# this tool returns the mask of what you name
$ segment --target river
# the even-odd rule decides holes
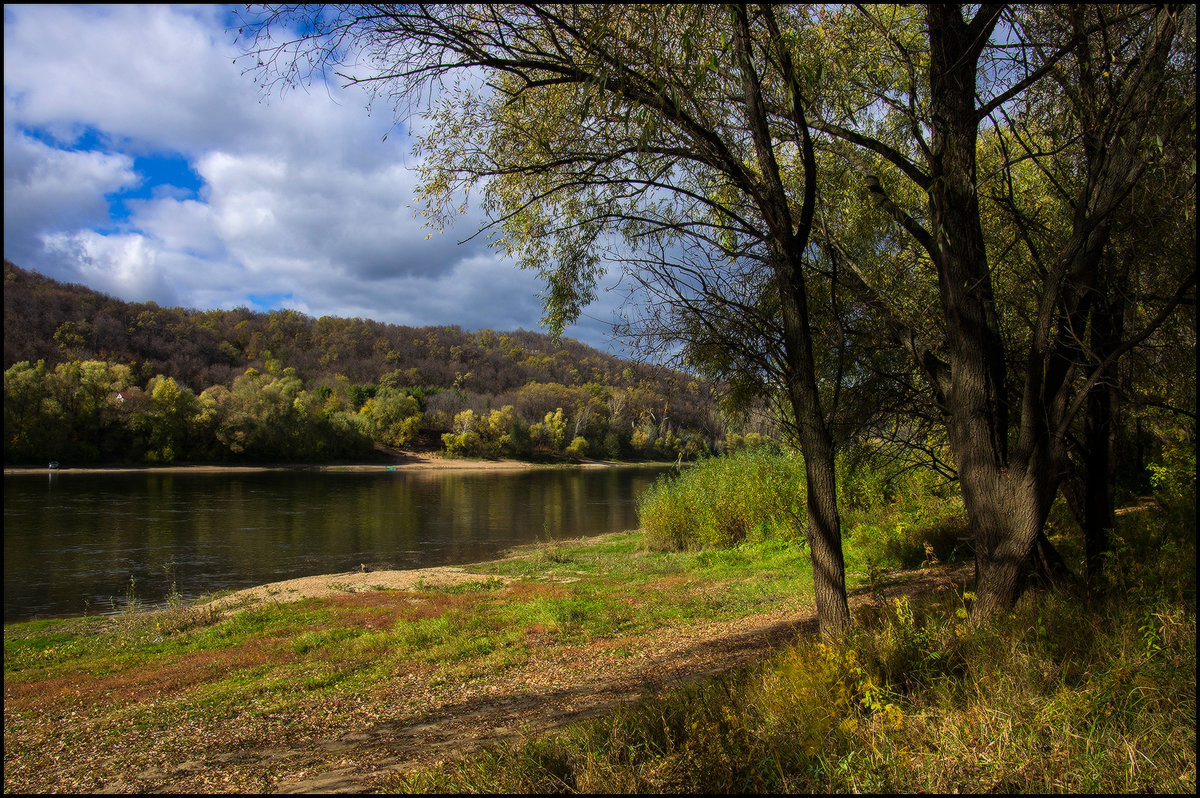
[[[184,599],[301,576],[361,569],[407,569],[487,560],[515,545],[636,528],[635,499],[664,469],[652,467],[473,471],[275,471],[240,473],[147,472],[14,474],[4,476],[4,623],[39,618],[111,612],[123,609],[128,591],[145,604],[164,603],[172,584]]]

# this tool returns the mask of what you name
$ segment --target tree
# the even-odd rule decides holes
[[[837,9],[822,20],[831,33],[823,56],[838,69],[812,118],[822,145],[840,158],[889,223],[919,252],[919,268],[936,288],[935,315],[915,330],[867,269],[848,282],[864,303],[889,319],[897,340],[904,341],[942,414],[975,538],[979,616],[1008,611],[1020,592],[1023,572],[1034,562],[1048,563],[1055,556],[1042,531],[1067,465],[1072,428],[1093,401],[1099,431],[1089,438],[1094,449],[1112,408],[1104,400],[1119,360],[1154,332],[1182,302],[1194,302],[1195,256],[1179,270],[1155,268],[1155,276],[1164,283],[1135,326],[1116,324],[1125,281],[1111,242],[1116,221],[1128,207],[1134,188],[1162,161],[1154,154],[1180,147],[1194,159],[1194,68],[1194,10],[1174,7],[1016,8],[984,4],[968,18],[959,6],[933,4],[924,9]],[[1033,165],[1047,179],[1066,218],[1050,221],[1013,190],[1021,164]],[[991,239],[985,231],[985,188],[1002,181],[997,212],[1008,212],[1016,240]],[[978,155],[998,147],[1002,163],[991,175],[980,175]],[[1194,212],[1194,166],[1177,199]],[[1089,483],[1111,507],[1111,478],[1106,475]],[[1022,283],[1013,279],[1018,261],[1029,264]],[[896,251],[895,243],[879,235],[878,251]]]
[[[596,294],[605,252],[637,283],[647,301],[636,328],[646,346],[679,346],[684,361],[781,397],[788,428],[804,454],[808,505],[805,535],[812,561],[818,618],[823,638],[839,636],[849,625],[834,464],[833,408],[822,402],[812,316],[810,240],[816,203],[817,173],[807,113],[810,76],[797,66],[793,54],[794,31],[810,24],[807,13],[773,7],[574,5],[345,6],[262,8],[247,17],[255,73],[269,86],[292,85],[330,69],[405,111],[417,107],[427,90],[437,95],[429,115],[432,132],[421,141],[429,219],[444,226],[471,189],[482,189],[494,245],[543,276],[548,325],[559,333]],[[353,58],[366,72],[347,71]]]
[[[258,73],[267,80],[295,81],[359,57],[365,71],[338,73],[409,111],[431,90],[431,134],[421,142],[428,212],[435,225],[450,221],[464,192],[481,188],[493,243],[545,277],[547,322],[560,330],[595,293],[605,256],[624,265],[644,302],[633,307],[630,330],[648,351],[666,351],[729,382],[738,395],[778,397],[781,418],[804,452],[809,491],[807,527],[822,634],[834,635],[847,623],[832,452],[850,414],[850,394],[887,380],[900,389],[894,437],[911,442],[941,428],[974,531],[979,618],[1009,610],[1032,567],[1052,575],[1058,556],[1044,534],[1045,521],[1074,459],[1109,460],[1122,363],[1194,299],[1194,8],[1165,6],[1077,7],[932,4],[925,7],[371,6],[268,10],[250,28],[258,37],[300,20],[301,32],[281,44],[257,38]],[[1111,467],[1080,469],[1089,562],[1098,563],[1113,502]],[[1179,242],[1171,258],[1150,258],[1121,242],[1148,212],[1131,204],[1148,181],[1170,197],[1150,204]]]
[[[65,418],[50,416],[51,406],[56,404],[53,400],[53,389],[43,360],[32,366],[28,361],[20,361],[4,372],[4,441],[6,462],[32,462],[51,459],[60,456],[52,429],[65,427]]]
[[[388,446],[402,448],[411,444],[420,428],[421,412],[418,401],[406,393],[394,388],[384,387],[378,389],[374,396],[369,399],[363,404],[360,413],[370,421],[371,438]]]
[[[192,421],[199,409],[195,394],[188,388],[182,388],[171,378],[158,375],[149,382],[146,389],[151,399],[151,407],[145,418],[146,434],[146,459],[151,462],[172,463],[178,456],[189,454]]]

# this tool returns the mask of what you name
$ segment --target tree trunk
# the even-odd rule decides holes
[[[1109,550],[1111,532],[1115,527],[1116,439],[1118,400],[1117,386],[1117,365],[1113,363],[1089,395],[1084,424],[1084,447],[1087,457],[1081,523],[1084,537],[1086,576],[1090,588],[1098,587],[1103,570],[1104,555]],[[1092,315],[1092,335],[1093,349],[1099,357],[1105,357],[1119,345],[1123,326],[1123,309],[1119,304],[1099,303]]]
[[[805,533],[812,563],[814,592],[821,638],[826,641],[841,638],[850,627],[851,621],[845,586],[845,568],[837,500],[834,447],[827,431],[810,429],[807,433],[801,428],[801,447],[804,454],[806,477],[807,524]]]
[[[806,475],[807,519],[805,532],[812,562],[814,589],[821,639],[838,640],[849,630],[851,620],[845,588],[845,569],[837,501],[833,437],[822,408],[817,383],[803,254],[809,243],[816,198],[816,161],[803,108],[803,98],[787,50],[781,46],[776,50],[792,96],[792,120],[799,135],[804,177],[803,201],[798,214],[794,214],[781,174],[762,93],[762,86],[754,65],[748,16],[745,7],[734,7],[734,37],[746,99],[745,111],[763,183],[748,192],[761,197],[760,208],[770,231],[767,247],[780,302],[784,356],[781,370],[794,416],[797,437],[805,460]],[[769,8],[764,13],[768,25],[774,24]]]
[[[785,378],[795,421],[797,437],[805,460],[807,515],[805,534],[812,563],[814,590],[821,639],[828,641],[840,639],[850,628],[851,620],[845,586],[845,569],[836,489],[835,446],[823,413],[816,381],[805,283],[800,253],[797,249],[781,245],[776,247],[774,269],[781,297],[781,311],[785,336]]]
[[[1050,586],[1058,583],[1071,576],[1071,571],[1057,549],[1048,539],[1044,529],[1038,533],[1028,566],[1031,580],[1035,583],[1042,586]]]
[[[1087,446],[1090,454],[1085,479],[1082,525],[1085,548],[1086,577],[1090,587],[1097,587],[1102,576],[1104,556],[1109,550],[1111,533],[1115,526],[1115,460],[1113,456],[1113,426],[1111,387],[1099,385],[1088,400],[1096,406],[1088,412]]]
[[[976,552],[976,615],[983,618],[1008,611],[1016,601],[1026,566],[1045,518],[1036,479],[1044,470],[1031,456],[1023,468],[1013,469],[1008,450],[1008,398],[1005,380],[1005,354],[997,317],[976,189],[978,123],[975,104],[977,60],[991,29],[981,7],[972,23],[964,21],[960,7],[930,4],[927,15],[931,49],[930,74],[931,137],[929,207],[932,230],[932,258],[938,271],[940,297],[949,347],[950,383],[944,395],[949,441],[957,466],[965,505],[974,532]]]
[[[1008,489],[986,495],[995,497],[994,501],[976,501],[968,505],[968,514],[975,532],[976,548],[976,600],[973,616],[980,621],[1011,611],[1018,598],[1031,583],[1057,581],[1067,568],[1053,546],[1044,536],[1043,531],[1053,493],[1045,490],[1045,479],[1016,477],[1011,475],[1002,480]]]

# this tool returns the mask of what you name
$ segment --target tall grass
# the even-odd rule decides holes
[[[637,510],[648,548],[657,551],[684,551],[707,547],[725,548],[766,538],[802,543],[806,514],[804,459],[794,450],[755,447],[724,456],[705,459],[676,475],[664,475],[639,498]],[[913,568],[933,561],[946,562],[969,554],[966,518],[958,491],[928,470],[880,468],[862,456],[847,454],[838,462],[840,503],[848,558],[869,568]]]
[[[770,538],[797,540],[801,537],[805,515],[805,485],[803,459],[793,451],[776,452],[766,447],[756,447],[721,457],[708,458],[690,466],[678,476],[664,475],[639,497],[637,508],[639,519],[648,547],[657,551],[681,551],[707,547],[730,547],[746,541]]]

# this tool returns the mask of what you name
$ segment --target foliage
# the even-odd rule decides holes
[[[862,559],[866,570],[900,568],[909,569],[931,564],[952,562],[971,555],[970,530],[957,486],[929,467],[926,461],[912,453],[907,458],[896,459],[891,447],[877,443],[864,443],[844,451],[838,462],[840,493],[846,521],[849,556]]]
[[[229,387],[211,386],[198,396],[169,376],[157,375],[148,380],[144,391],[133,383],[130,367],[94,361],[68,361],[49,372],[43,364],[17,363],[5,372],[5,457],[7,462],[140,462],[165,464],[180,460],[280,460],[345,459],[361,457],[371,452],[369,432],[353,414],[325,412],[322,396],[305,390],[292,371],[276,376],[250,369]]]
[[[1160,461],[1149,465],[1150,481],[1156,497],[1164,506],[1174,512],[1182,523],[1186,524],[1188,510],[1192,512],[1191,521],[1194,527],[1194,507],[1196,484],[1196,450],[1194,442],[1169,442],[1163,449]]]
[[[774,538],[797,542],[805,515],[804,472],[802,459],[795,452],[768,446],[761,446],[699,461],[678,474],[663,476],[638,499],[639,520],[651,549],[675,552],[709,546],[729,547],[748,539]],[[925,564],[956,561],[969,554],[969,529],[956,488],[928,469],[886,465],[864,447],[839,459],[841,497],[847,529],[848,558],[866,569],[916,568]]]
[[[663,476],[638,499],[638,516],[648,544],[653,550],[680,551],[707,546],[724,547],[735,546],[747,540],[774,538],[786,541],[799,541],[805,512],[804,470],[802,457],[793,451],[773,452],[765,448],[754,448],[724,456],[703,459],[675,476]]]
[[[675,426],[696,431],[708,427],[715,408],[705,386],[682,372],[616,358],[575,341],[523,330],[501,333],[486,329],[472,332],[453,326],[416,328],[361,319],[311,318],[293,311],[255,312],[246,309],[199,311],[119,301],[77,285],[66,285],[5,261],[4,306],[5,370],[24,360],[34,366],[40,359],[51,372],[60,362],[96,360],[129,369],[128,383],[142,389],[153,376],[161,375],[198,394],[217,384],[228,388],[249,368],[278,376],[290,367],[308,391],[319,392],[329,411],[356,412],[385,389],[395,389],[416,399],[424,415],[421,428],[447,431],[455,413],[469,407],[477,411],[512,404],[526,424],[540,422],[545,413],[561,408],[574,428],[579,408],[591,405],[593,424],[572,433],[558,450],[580,433],[599,448],[610,430],[620,437],[640,415],[668,407]],[[443,427],[426,405],[431,398],[444,403],[457,378],[470,374],[460,382],[462,404],[449,413]],[[65,351],[55,343],[54,334],[65,324],[70,335],[71,346]],[[29,462],[42,461],[41,446]],[[23,413],[41,402],[25,402]],[[628,449],[621,456],[642,456]],[[718,440],[724,429],[710,433]]]
[[[453,455],[492,458],[503,456],[510,457],[523,457],[529,454],[530,435],[528,426],[519,418],[511,404],[499,410],[494,410],[486,415],[478,416],[470,409],[463,411],[454,418],[454,431],[443,435],[443,441],[447,452]]]
[[[531,425],[529,432],[534,446],[551,452],[561,450],[564,444],[566,432],[566,421],[561,408],[557,408],[551,412],[547,412],[541,422]]]
[[[374,395],[363,403],[360,414],[369,420],[368,429],[372,439],[391,447],[402,448],[411,444],[420,428],[422,417],[419,401],[408,393],[394,388],[382,387],[377,390]]]
[[[308,460],[369,455],[367,440],[394,448],[413,446],[452,428],[454,415],[468,409],[487,422],[493,407],[514,406],[519,422],[509,427],[519,438],[532,426],[533,440],[505,443],[505,456],[582,456],[583,452],[615,459],[691,459],[709,450],[725,432],[705,387],[677,372],[620,360],[564,338],[556,343],[536,333],[465,332],[455,327],[415,329],[354,319],[309,318],[293,312],[214,311],[202,313],[118,302],[77,286],[66,286],[6,263],[5,320],[5,461],[9,463],[166,462],[182,460]],[[70,347],[43,350],[35,336],[45,326],[47,339],[64,324]],[[280,426],[290,423],[313,442],[307,450]],[[642,446],[633,444],[632,427],[639,422],[650,430]],[[43,361],[10,360],[19,352],[44,352]],[[218,336],[222,344],[203,351],[188,350]],[[570,455],[564,453],[576,438],[585,438]],[[266,377],[245,382],[248,370]],[[463,440],[458,452],[477,449]],[[92,352],[105,358],[72,359]],[[302,405],[285,409],[284,400]]]

